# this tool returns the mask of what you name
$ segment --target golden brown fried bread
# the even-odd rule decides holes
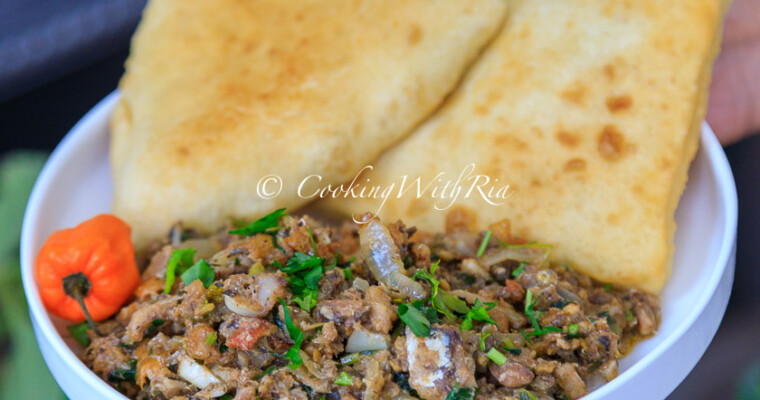
[[[511,195],[498,206],[489,205],[476,190],[468,199],[461,199],[476,178],[466,181],[457,204],[476,212],[480,227],[504,218],[510,218],[514,234],[555,245],[553,255],[600,280],[659,292],[669,274],[673,250],[674,212],[686,182],[688,166],[697,148],[712,63],[717,51],[725,2],[716,0],[639,1],[543,0],[507,2],[510,11],[505,27],[443,107],[408,138],[384,154],[371,173],[362,175],[383,188],[407,174],[410,180],[421,175],[423,186],[441,172],[454,180],[469,163],[477,164],[476,172],[499,180],[496,187],[509,183]],[[444,209],[451,199],[432,199],[430,190],[418,200],[414,189],[399,199],[389,198],[379,215],[435,232],[443,228],[445,212],[433,209],[435,204]],[[327,200],[322,201],[323,207],[355,214],[377,210],[382,200]]]
[[[339,183],[349,178],[360,166],[376,159],[383,150],[400,139],[436,107],[454,87],[468,65],[503,24],[506,7],[502,0],[151,0],[136,34],[120,87],[122,97],[113,115],[111,154],[114,184],[113,211],[131,225],[137,247],[165,233],[177,219],[205,231],[219,226],[228,218],[253,219],[280,207],[294,207],[306,202],[295,194],[300,180],[311,174],[320,174],[324,184]],[[277,174],[285,185],[280,195],[266,200],[257,194],[257,181],[268,174]],[[263,190],[272,195],[278,187],[272,180]]]

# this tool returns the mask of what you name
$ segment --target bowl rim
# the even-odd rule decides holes
[[[22,227],[20,249],[21,271],[23,287],[30,311],[30,317],[37,326],[39,332],[55,352],[61,357],[62,363],[78,372],[85,383],[95,388],[107,389],[110,394],[125,397],[101,379],[78,358],[56,330],[42,303],[34,277],[34,255],[31,248],[38,211],[55,172],[72,154],[79,144],[91,140],[92,136],[99,135],[100,131],[93,126],[102,113],[111,114],[114,103],[120,98],[117,90],[104,97],[77,122],[56,147],[45,164],[35,183],[26,207]],[[631,377],[648,367],[676,342],[681,339],[707,306],[728,266],[736,237],[738,214],[737,193],[731,168],[720,144],[708,124],[704,121],[701,126],[700,143],[701,151],[705,152],[710,164],[710,169],[715,175],[718,187],[717,195],[724,208],[725,216],[721,229],[723,230],[716,263],[707,282],[705,291],[680,325],[651,351],[616,378],[588,395],[589,400],[602,398],[615,390]]]

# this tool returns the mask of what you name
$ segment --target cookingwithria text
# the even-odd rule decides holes
[[[370,174],[375,168],[370,165],[363,167],[350,182],[335,186],[322,184],[323,176],[316,174],[307,176],[301,180],[297,188],[297,195],[303,199],[347,198],[362,199],[380,199],[381,203],[375,214],[379,213],[391,197],[400,198],[404,196],[414,196],[418,198],[428,197],[434,200],[435,209],[441,211],[449,209],[458,199],[477,196],[490,205],[499,206],[514,193],[509,184],[499,184],[499,180],[482,174],[475,174],[476,164],[470,163],[457,176],[440,172],[432,178],[426,180],[421,177],[411,178],[407,175],[400,176],[397,181],[393,181],[384,185],[376,185],[372,183]],[[257,195],[264,199],[273,199],[281,193],[284,183],[279,175],[266,175],[257,182]]]

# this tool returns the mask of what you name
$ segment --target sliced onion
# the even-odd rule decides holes
[[[211,384],[220,383],[222,382],[207,368],[188,357],[183,357],[180,361],[177,372],[179,376],[202,390]]]
[[[364,331],[354,331],[348,339],[345,351],[349,353],[356,353],[364,351],[369,351],[386,350],[388,347],[388,343],[389,337],[386,335]]]
[[[223,295],[224,301],[226,306],[232,311],[237,314],[247,317],[253,317],[259,314],[253,310],[246,305],[241,301],[237,301],[235,297],[232,297],[227,295]]]
[[[363,293],[367,291],[369,287],[369,283],[365,280],[361,278],[357,277],[353,280],[352,286],[359,290]]]
[[[527,262],[537,266],[542,266],[548,258],[551,248],[550,246],[546,245],[528,244],[530,245],[508,245],[507,247],[499,249],[495,251],[490,251],[481,258],[481,262],[484,266],[489,267],[504,261],[511,260]]]
[[[361,227],[359,231],[361,249],[368,267],[376,279],[381,282],[409,297],[416,299],[422,299],[427,295],[421,284],[406,276],[404,268],[399,251],[392,238],[387,228],[375,219],[373,219]]]

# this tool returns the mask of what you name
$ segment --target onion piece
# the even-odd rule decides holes
[[[182,357],[179,364],[177,372],[179,376],[202,390],[212,384],[221,383],[220,379],[213,374],[209,369],[188,357]]]
[[[504,261],[511,260],[526,262],[541,267],[547,260],[552,247],[550,245],[538,244],[528,244],[526,245],[507,245],[503,248],[494,251],[490,251],[483,256],[480,261],[484,266],[489,267]]]
[[[422,285],[405,275],[405,271],[399,251],[392,238],[387,228],[375,219],[372,219],[359,230],[359,236],[362,254],[369,269],[376,279],[394,289],[399,291],[407,297],[421,299],[426,296],[426,292]]]
[[[371,351],[384,350],[388,349],[388,345],[389,337],[386,335],[364,331],[357,330],[352,333],[347,342],[345,351],[348,353],[356,353],[364,351]]]
[[[226,306],[233,312],[242,316],[249,317],[253,317],[259,315],[255,311],[246,306],[244,302],[239,302],[233,297],[227,295],[223,295],[224,301]]]

